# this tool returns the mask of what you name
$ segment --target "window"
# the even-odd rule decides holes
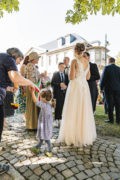
[[[49,66],[51,66],[51,56],[49,56]]]
[[[56,65],[58,65],[59,59],[59,55],[57,53],[56,55]]]

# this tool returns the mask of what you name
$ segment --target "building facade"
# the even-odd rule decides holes
[[[86,50],[90,53],[91,57],[91,61],[94,63],[97,63],[98,66],[101,67],[105,65],[105,48],[104,46],[100,46],[100,42],[98,40],[98,45],[94,45],[94,42],[96,43],[96,41],[90,43],[86,40],[80,36],[76,34],[67,34],[66,36],[62,37],[59,38],[55,40],[39,46],[36,48],[31,48],[27,53],[27,54],[31,52],[32,51],[36,51],[40,54],[41,58],[40,58],[38,66],[41,73],[47,70],[48,73],[51,77],[53,73],[54,72],[58,70],[58,64],[59,62],[63,62],[63,58],[66,56],[68,56],[70,58],[70,62],[74,57],[74,47],[76,43],[84,43],[86,47]]]

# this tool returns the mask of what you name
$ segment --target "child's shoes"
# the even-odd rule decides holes
[[[53,156],[52,152],[45,152],[45,155],[48,157],[52,157]]]

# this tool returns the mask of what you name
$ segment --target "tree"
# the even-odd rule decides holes
[[[120,52],[119,52],[116,58],[116,65],[120,66]]]
[[[6,12],[10,13],[14,11],[18,11],[19,9],[19,0],[0,0],[0,17],[3,17],[5,11],[8,11]]]
[[[67,23],[77,24],[85,20],[87,20],[89,15],[93,15],[93,14],[97,15],[98,12],[101,12],[102,15],[108,15],[112,14],[113,17],[116,13],[120,14],[120,0],[74,0],[73,10],[68,10],[66,14],[66,18],[65,19]]]

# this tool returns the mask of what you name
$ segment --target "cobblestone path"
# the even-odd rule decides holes
[[[73,180],[120,180],[120,140],[116,141],[112,141],[108,139],[102,138],[99,137],[96,141],[93,146],[83,148],[79,148],[70,146],[66,146],[63,144],[58,144],[56,141],[58,134],[58,129],[54,128],[53,136],[52,140],[53,152],[53,157],[49,158],[44,155],[45,144],[43,147],[42,153],[36,156],[29,149],[37,143],[34,132],[27,132],[25,129],[25,123],[21,115],[17,115],[13,117],[8,119],[7,120],[8,124],[8,128],[5,128],[3,135],[3,139],[1,144],[0,157],[0,163],[7,163],[10,165],[10,169],[8,173],[0,175],[0,180],[13,180],[11,179],[20,180],[25,180],[23,179],[30,180],[65,180],[63,179]]]

